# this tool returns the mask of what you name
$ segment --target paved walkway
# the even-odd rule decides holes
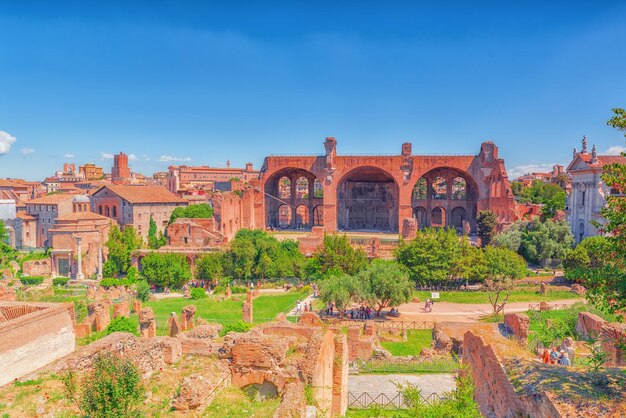
[[[489,304],[465,304],[445,302],[435,302],[431,313],[425,313],[424,308],[424,302],[403,304],[399,308],[401,315],[397,320],[408,321],[439,321],[474,322],[483,316],[493,314],[493,307]],[[505,304],[504,313],[519,312],[524,312],[528,310],[529,304],[537,304],[540,302],[513,302]],[[549,305],[571,305],[585,300],[579,298],[577,299],[570,299],[548,302]]]
[[[441,395],[446,392],[449,392],[455,389],[455,374],[436,374],[373,374],[369,375],[365,374],[353,375],[349,375],[348,386],[348,391],[354,394],[359,394],[365,392],[374,396],[379,393],[394,394],[398,392],[397,383],[404,384],[409,383],[417,387],[422,390],[422,396],[427,397],[434,393]]]
[[[294,308],[287,313],[287,316],[293,316],[302,315],[300,314],[304,313],[304,303],[302,306],[302,311],[298,314],[296,311],[296,306],[294,306]],[[308,307],[309,303],[313,303],[314,299],[315,299],[312,294],[305,298],[303,302],[304,302]]]

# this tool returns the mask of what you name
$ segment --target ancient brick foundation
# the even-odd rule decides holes
[[[44,366],[53,361],[72,352],[75,347],[75,340],[73,319],[64,304],[12,302],[0,302],[0,386]]]
[[[126,300],[119,303],[117,303],[113,304],[113,318],[122,317],[129,317],[130,313],[130,300]]]
[[[248,291],[246,299],[242,306],[242,318],[244,322],[253,323],[253,296],[252,292]]]
[[[196,308],[194,305],[188,305],[182,309],[181,320],[181,325],[182,331],[188,330],[193,328],[194,324],[194,319]]]
[[[191,330],[178,334],[178,338],[181,340],[182,348],[184,354],[210,355],[217,354],[220,346],[213,342],[219,337],[219,332],[223,327],[219,324],[209,324],[196,327]]]
[[[90,303],[88,306],[88,312],[87,323],[90,324],[90,329],[97,332],[105,330],[109,324],[111,319],[110,316],[110,306],[107,300],[102,300],[102,301]]]
[[[25,276],[41,276],[47,278],[51,277],[51,261],[48,259],[41,260],[30,260],[22,262],[22,274]]]
[[[152,308],[143,308],[139,313],[140,333],[142,337],[148,338],[156,336],[156,322],[154,313]]]

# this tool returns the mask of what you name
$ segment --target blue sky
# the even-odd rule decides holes
[[[132,155],[131,168],[145,174],[163,170],[173,161],[223,166],[228,159],[236,167],[250,160],[258,167],[268,154],[321,154],[326,135],[338,138],[338,153],[400,153],[401,142],[412,141],[414,154],[477,153],[482,140],[495,140],[511,174],[570,161],[573,146],[579,147],[583,134],[603,152],[625,146],[623,136],[605,125],[612,107],[626,107],[626,56],[622,39],[626,39],[626,3],[606,2],[473,2],[307,2],[191,2],[93,2],[34,1],[0,2],[0,177],[42,178],[61,168],[63,162],[94,162],[110,169],[110,154],[122,151]]]

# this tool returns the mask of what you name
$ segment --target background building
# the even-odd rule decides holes
[[[245,168],[232,168],[228,162],[227,167],[223,168],[204,166],[171,166],[168,168],[167,185],[168,190],[173,193],[177,193],[182,190],[191,189],[202,189],[212,191],[216,182],[227,182],[234,179],[245,183],[258,178],[260,171],[253,170],[253,163],[247,163]]]
[[[92,163],[88,163],[79,167],[79,172],[81,173],[85,180],[91,181],[92,180],[98,180],[104,178],[103,168],[96,165]]]
[[[571,190],[567,200],[566,215],[570,224],[571,230],[577,242],[581,242],[584,238],[600,234],[598,228],[592,223],[597,222],[602,223],[601,209],[606,205],[606,196],[617,193],[602,181],[601,176],[603,172],[604,166],[617,163],[626,165],[626,157],[620,156],[598,155],[594,144],[591,153],[588,152],[587,143],[587,138],[583,136],[581,152],[574,149],[573,158],[567,168],[571,184]]]

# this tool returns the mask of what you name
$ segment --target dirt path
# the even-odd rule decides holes
[[[490,304],[465,304],[445,302],[435,302],[431,313],[424,313],[424,303],[410,303],[402,305],[398,308],[401,314],[398,320],[409,321],[433,321],[442,322],[446,321],[467,322],[475,322],[482,316],[490,314],[494,311]],[[506,305],[504,311],[505,313],[516,312],[524,312],[528,310],[530,304],[535,304],[539,302],[513,302]],[[578,302],[584,301],[584,299],[576,298],[578,299],[570,299],[548,302],[549,305],[557,304],[562,305],[572,305]]]

